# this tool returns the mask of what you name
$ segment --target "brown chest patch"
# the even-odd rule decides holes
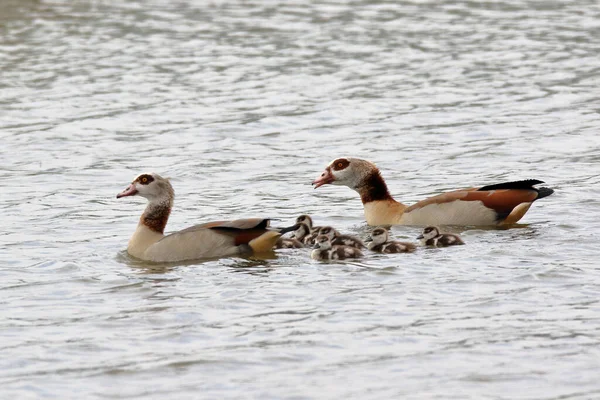
[[[364,182],[360,187],[356,188],[360,195],[363,204],[374,201],[383,200],[393,200],[389,192],[386,184],[379,171],[374,171],[362,182]]]
[[[144,213],[141,218],[141,222],[150,229],[156,232],[163,234],[171,212],[171,208],[167,206],[154,206],[146,209]]]

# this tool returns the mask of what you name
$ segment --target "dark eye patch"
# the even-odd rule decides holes
[[[144,185],[150,184],[150,183],[154,181],[154,179],[151,175],[147,174],[142,174],[144,175],[139,176],[137,180],[139,182]]]
[[[339,158],[341,159],[336,159],[332,164],[332,168],[337,171],[342,170],[348,167],[350,163],[347,159],[343,158]]]

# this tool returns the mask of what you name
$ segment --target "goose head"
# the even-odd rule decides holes
[[[426,241],[433,238],[437,237],[440,233],[438,228],[434,226],[427,226],[429,227],[425,227],[421,235],[416,238],[419,239]]]
[[[383,228],[377,228],[372,231],[371,236],[373,244],[377,245],[385,243],[388,241],[388,233],[387,229]]]
[[[174,191],[168,179],[166,179],[155,173],[145,173],[136,177],[128,187],[115,197],[119,198],[138,195],[144,197],[152,203],[165,201],[172,202],[174,195]]]
[[[331,240],[326,236],[322,235],[319,235],[316,239],[316,243],[314,247],[316,249],[324,250],[328,250],[332,248]]]
[[[371,175],[380,173],[378,169],[372,162],[356,158],[344,157],[335,159],[327,166],[322,174],[312,183],[315,188],[328,184],[347,186],[353,189],[357,190],[364,185]]]

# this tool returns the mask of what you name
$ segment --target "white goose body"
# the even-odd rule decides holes
[[[430,204],[399,215],[395,224],[404,225],[448,225],[450,220],[455,225],[480,225],[483,221],[485,225],[492,225],[496,223],[496,212],[492,209],[486,207],[480,202],[453,201],[453,202],[434,204]]]

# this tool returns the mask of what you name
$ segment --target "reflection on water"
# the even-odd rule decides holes
[[[599,273],[597,246],[600,142],[597,85],[599,5],[582,1],[554,3],[462,2],[240,2],[166,1],[90,2],[4,0],[0,4],[0,208],[3,212],[0,246],[0,372],[3,396],[19,398],[58,397],[151,398],[224,398],[447,398],[450,392],[474,398],[595,398],[600,392],[597,375]],[[369,232],[358,196],[348,188],[330,186],[314,191],[309,184],[331,159],[349,154],[377,162],[395,198],[409,204],[445,190],[529,178],[542,179],[556,194],[535,204],[520,224],[509,229],[456,228],[468,245],[392,256],[369,254],[359,261],[322,263],[310,260],[310,249],[283,251],[266,258],[235,258],[157,266],[133,259],[124,251],[144,206],[142,201],[118,202],[113,198],[135,174],[149,170],[171,177],[177,196],[167,230],[178,230],[207,220],[267,216],[284,226],[301,214],[364,238]],[[421,231],[416,227],[392,227],[396,240],[413,240]]]

